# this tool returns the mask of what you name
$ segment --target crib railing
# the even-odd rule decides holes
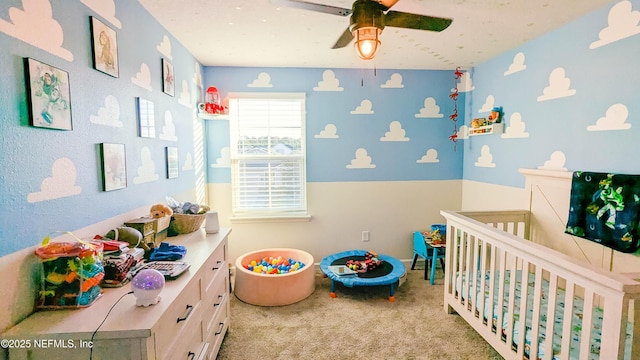
[[[525,239],[529,233],[529,215],[527,211],[457,213],[449,211],[441,211],[447,222],[447,242],[444,299],[445,311],[458,313],[475,329],[506,359],[537,358],[541,353],[545,359],[552,359],[556,353],[562,359],[569,359],[570,349],[575,347],[571,355],[579,359],[589,359],[593,352],[600,354],[600,359],[625,359],[625,348],[629,359],[640,359],[640,310],[634,312],[634,304],[640,304],[640,283],[626,276],[607,272]],[[582,304],[581,319],[576,320],[572,311],[563,311],[560,324],[552,321],[562,313],[557,308],[557,303],[564,303],[564,310]],[[602,335],[598,350],[593,348],[594,326],[600,326]],[[553,346],[551,339],[554,333],[561,335],[561,343]],[[545,332],[548,342],[540,331],[541,320],[546,322]],[[576,336],[576,327],[591,331],[578,331],[579,338],[572,342],[572,336]],[[514,318],[516,311],[523,316]],[[525,340],[527,336],[531,339],[528,345]],[[632,332],[631,338],[627,338],[627,332]],[[523,284],[517,289],[517,283]]]

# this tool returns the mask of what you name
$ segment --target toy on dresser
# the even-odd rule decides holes
[[[42,245],[35,252],[40,261],[42,275],[41,288],[35,306],[40,309],[75,308],[89,306],[102,294],[100,284],[104,277],[104,270],[102,262],[102,255],[103,247],[100,243],[84,241],[67,232],[78,241],[64,242],[49,242],[49,235],[43,240]]]

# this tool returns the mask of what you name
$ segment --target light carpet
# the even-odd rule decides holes
[[[409,270],[405,281],[396,290],[394,303],[388,300],[390,286],[349,288],[336,284],[337,298],[329,297],[331,281],[318,273],[316,277],[316,289],[311,296],[295,304],[276,307],[263,307],[244,303],[231,294],[231,322],[217,359],[223,360],[278,359],[355,359],[396,359],[401,360],[438,359],[503,359],[500,355],[457,314],[447,314],[443,307],[443,284],[442,271],[438,268],[436,284],[432,286],[423,277],[424,271],[416,265],[416,270]]]

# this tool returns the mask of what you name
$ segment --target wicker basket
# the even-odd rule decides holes
[[[169,236],[173,236],[181,234],[185,234],[193,232],[200,229],[206,217],[206,213],[211,209],[207,206],[204,205],[200,207],[200,214],[181,214],[173,213],[169,226],[169,231],[168,229]]]

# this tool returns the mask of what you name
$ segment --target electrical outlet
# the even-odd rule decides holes
[[[368,242],[369,240],[369,231],[362,231],[362,241],[364,242]]]

